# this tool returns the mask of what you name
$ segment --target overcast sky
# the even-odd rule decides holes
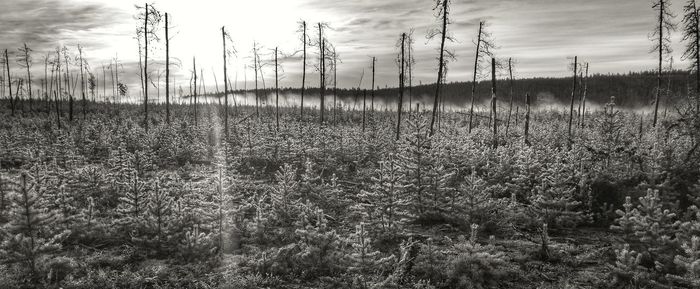
[[[326,35],[336,47],[343,63],[338,63],[338,84],[342,87],[358,86],[364,69],[363,87],[370,87],[371,65],[370,56],[377,56],[377,86],[397,85],[398,69],[394,61],[398,52],[396,44],[400,34],[414,28],[416,66],[414,70],[414,83],[435,81],[439,39],[426,40],[427,31],[438,26],[431,0],[231,0],[227,1],[198,0],[194,1],[154,1],[156,9],[169,13],[171,25],[171,57],[179,59],[183,64],[174,68],[175,82],[186,91],[192,64],[192,57],[196,57],[198,69],[203,69],[205,81],[213,89],[215,72],[220,86],[223,76],[220,27],[225,25],[239,54],[230,60],[229,79],[242,89],[245,77],[252,88],[253,72],[250,68],[244,74],[244,65],[250,65],[253,40],[263,45],[262,61],[272,59],[271,49],[277,45],[282,53],[291,54],[301,48],[297,21],[304,19],[310,24],[310,33],[316,33],[312,25],[320,21],[328,23],[332,29]],[[590,63],[591,73],[616,73],[653,69],[656,57],[650,54],[649,34],[654,25],[655,14],[649,0],[452,0],[451,23],[447,29],[457,41],[445,46],[456,53],[456,60],[449,64],[448,81],[471,80],[476,35],[479,21],[485,19],[498,47],[494,56],[503,59],[511,57],[517,61],[516,77],[561,77],[568,76],[567,67],[574,54]],[[144,5],[130,0],[5,0],[0,11],[0,47],[14,53],[25,42],[33,49],[34,73],[43,75],[43,60],[47,52],[62,44],[77,52],[76,45],[81,44],[92,71],[102,78],[102,64],[107,65],[116,55],[125,67],[119,78],[125,79],[133,92],[138,85],[135,64],[138,60],[138,45],[134,37],[137,25],[135,4]],[[301,61],[298,55],[281,60],[283,71],[280,86],[298,86],[301,81]],[[164,42],[152,44],[154,48],[149,56],[154,63],[151,77],[155,80],[159,64],[164,62]],[[307,86],[318,86],[315,48],[309,54]],[[678,32],[674,38],[676,67],[686,67],[679,59],[682,49]],[[262,68],[268,88],[274,83],[274,73],[271,65]],[[673,1],[673,9],[680,19],[682,2]],[[11,55],[13,75],[23,73]]]

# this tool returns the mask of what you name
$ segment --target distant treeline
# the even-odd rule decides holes
[[[632,72],[624,74],[600,74],[590,75],[587,80],[587,100],[593,103],[602,104],[608,102],[611,96],[615,96],[617,104],[626,107],[639,107],[653,103],[657,82],[655,72]],[[568,103],[571,97],[572,78],[537,78],[513,79],[513,93],[516,102],[524,103],[526,93],[530,93],[534,104],[555,103]],[[673,101],[686,97],[690,91],[694,91],[695,83],[694,79],[687,71],[675,70],[665,74],[662,84],[663,95],[662,103]],[[451,82],[444,85],[441,91],[445,101],[452,104],[468,104],[471,98],[471,82]],[[410,90],[414,99],[422,99],[431,103],[435,92],[435,84],[415,85]],[[375,99],[391,102],[398,97],[399,88],[382,88],[375,91]],[[477,103],[490,100],[490,81],[482,81],[477,83],[476,96]],[[337,91],[337,97],[345,100],[356,99],[361,101],[363,91],[356,89],[339,89]],[[498,81],[497,94],[501,101],[507,101],[510,97],[510,85],[508,80],[502,78]],[[280,88],[280,95],[300,94],[300,88]],[[318,97],[319,93],[319,88],[307,88],[305,94],[313,98]],[[260,96],[274,94],[273,88],[259,89]],[[583,91],[583,81],[578,84],[577,101]],[[326,89],[326,97],[332,97],[334,93],[332,86]],[[371,92],[367,90],[368,102]],[[405,95],[407,98],[409,93],[407,88]]]

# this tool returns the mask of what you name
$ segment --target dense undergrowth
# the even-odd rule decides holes
[[[92,104],[87,115],[57,127],[55,114],[24,111],[12,116],[6,108],[0,111],[0,288],[561,288],[698,288],[700,282],[700,175],[698,147],[700,132],[697,113],[680,109],[653,128],[636,114],[621,112],[609,103],[604,111],[587,114],[584,126],[575,118],[574,139],[567,138],[568,115],[552,112],[533,113],[527,144],[524,138],[524,114],[514,116],[510,124],[500,123],[496,147],[486,118],[469,134],[465,114],[442,113],[437,134],[429,136],[429,114],[412,112],[403,119],[401,140],[395,141],[395,112],[367,112],[364,132],[362,112],[342,110],[321,126],[312,110],[300,121],[297,110],[282,109],[279,129],[269,109],[241,108],[231,112],[228,138],[216,106],[201,105],[196,122],[189,106],[174,106],[172,123],[167,124],[158,112],[145,131],[138,106]]]

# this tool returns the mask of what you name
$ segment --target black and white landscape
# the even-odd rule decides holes
[[[475,288],[700,288],[700,7],[695,0],[289,0],[219,1],[0,0],[0,288]]]

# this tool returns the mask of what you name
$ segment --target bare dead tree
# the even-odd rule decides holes
[[[585,72],[583,84],[584,87],[583,92],[581,99],[581,105],[582,109],[580,119],[580,124],[581,128],[585,127],[586,104],[588,81],[589,63],[585,62]]]
[[[578,59],[576,55],[574,58],[573,69],[573,77],[572,90],[570,104],[570,111],[568,123],[568,130],[567,128],[568,136],[568,149],[571,150],[573,141],[572,134],[573,113],[574,109],[574,102],[576,94],[577,80]]]
[[[259,64],[257,60],[258,58],[258,51],[257,42],[254,42],[253,49],[253,66],[255,74],[255,91],[254,89],[256,108],[256,117],[258,118],[260,117],[259,112],[259,105],[258,84],[258,64]]]
[[[326,67],[325,63],[326,57],[326,41],[323,32],[324,27],[328,26],[324,23],[317,23],[318,31],[319,39],[318,37],[319,57],[319,68],[318,66],[320,81],[319,79],[320,97],[320,122],[322,125],[324,121],[325,103],[325,76],[326,78],[325,71]]]
[[[278,65],[278,47],[275,47],[274,51],[275,59],[274,58],[275,65],[275,85],[276,105],[276,114],[275,112],[276,118],[276,131],[279,131],[279,92],[278,79],[279,81],[278,70],[279,66]]]
[[[400,43],[399,41],[401,51],[399,57],[400,58],[399,65],[400,69],[399,78],[399,98],[397,110],[397,116],[396,137],[397,142],[400,138],[400,132],[402,111],[403,103],[405,75],[405,54],[406,40],[407,36],[406,33],[402,33],[400,39]]]
[[[197,125],[198,118],[197,111],[197,77],[196,60],[194,56],[193,59],[193,66],[194,88],[193,92],[194,110],[194,121],[196,127]]]
[[[332,52],[332,59],[333,81],[333,124],[336,125],[337,123],[337,109],[338,111],[337,102],[337,62],[339,59],[339,57],[336,51],[335,47],[333,47]]]
[[[672,53],[670,33],[676,30],[676,24],[671,21],[675,16],[670,9],[670,4],[669,0],[654,0],[652,7],[655,11],[658,11],[657,25],[652,33],[650,37],[654,45],[651,52],[658,52],[658,63],[657,86],[656,94],[654,104],[654,113],[652,126],[656,127],[658,115],[659,101],[660,101],[662,81],[664,55]]]
[[[7,75],[7,80],[6,80],[8,87],[9,96],[11,111],[11,115],[14,116],[15,114],[15,104],[12,95],[12,86],[10,70],[8,53],[7,49],[5,49],[4,56],[5,56],[5,60]]]
[[[69,61],[68,48],[64,45],[63,49],[65,64],[65,75],[66,87],[66,91],[69,97],[69,122],[73,122],[73,96],[70,90],[70,82]]]
[[[375,71],[376,61],[376,57],[372,57],[372,78],[371,97],[371,104],[370,109],[372,113],[374,112],[374,108],[375,88]]]
[[[531,102],[530,93],[526,93],[526,108],[524,134],[524,138],[525,144],[529,146],[530,145],[529,136],[530,115],[530,110]]]
[[[363,101],[362,120],[362,129],[363,133],[365,132],[366,124],[366,101],[367,91],[365,88],[363,91]]]
[[[307,26],[306,21],[300,21],[299,23],[300,27],[299,30],[302,34],[303,54],[302,59],[303,57],[302,64],[302,81],[301,85],[300,108],[300,118],[303,119],[304,101],[305,90],[306,70],[306,58],[307,54],[306,51],[308,39],[307,32]]]
[[[510,124],[513,105],[514,98],[514,94],[513,67],[513,63],[512,58],[509,58],[508,61],[509,84],[509,92],[510,96],[509,107],[506,126],[505,135],[507,139],[508,135]]]
[[[224,77],[224,120],[225,126],[224,124],[225,134],[228,139],[229,133],[229,126],[228,117],[229,115],[228,110],[229,106],[228,101],[228,91],[229,87],[227,82],[228,78],[227,71],[227,55],[233,55],[236,53],[235,49],[233,45],[228,50],[226,43],[226,39],[230,39],[228,40],[232,43],[234,42],[231,39],[229,34],[225,31],[225,27],[222,26],[221,30],[222,30],[223,53]]]
[[[414,49],[414,45],[415,41],[412,34],[416,31],[412,28],[407,36],[407,51],[408,55],[407,62],[406,67],[407,65],[408,79],[407,78],[408,86],[408,95],[409,101],[408,105],[409,115],[410,118],[410,113],[412,106],[413,99],[412,90],[412,71],[413,67],[416,63],[412,53]]]
[[[84,60],[82,56],[82,46],[78,45],[79,57],[80,67],[81,73],[80,71],[81,77],[81,86],[82,104],[82,108],[83,120],[85,120],[86,116],[86,108],[87,102],[85,94],[85,90],[84,69]]]
[[[497,130],[498,126],[497,117],[497,105],[496,82],[496,59],[492,57],[491,62],[491,87],[492,85],[491,92],[491,112],[493,119],[492,118],[493,128],[493,144],[494,148],[498,146],[498,135]]]
[[[471,93],[471,103],[469,117],[469,126],[468,130],[470,134],[473,127],[473,118],[476,93],[477,79],[483,68],[482,61],[489,58],[493,57],[491,50],[495,47],[491,38],[491,34],[486,29],[487,25],[485,21],[480,21],[477,39],[475,43],[476,47]]]
[[[137,38],[142,37],[144,42],[143,59],[143,71],[142,75],[143,81],[144,105],[144,126],[145,130],[148,130],[148,124],[149,120],[148,113],[148,85],[149,81],[148,64],[149,40],[159,41],[159,37],[157,33],[161,19],[161,13],[151,4],[145,3],[145,7],[135,7],[144,12],[138,14],[136,18],[139,22],[142,21],[143,25],[137,32]]]
[[[166,122],[169,126],[170,122],[170,69],[169,40],[170,42],[169,33],[169,28],[168,13],[165,13],[165,26],[164,24],[165,32],[165,42],[166,50],[165,69],[166,95]]]
[[[445,49],[445,41],[448,40],[453,41],[452,37],[448,36],[447,27],[449,23],[449,6],[450,0],[437,0],[433,10],[436,10],[436,18],[441,19],[441,28],[432,30],[429,34],[428,39],[434,38],[439,35],[441,40],[439,55],[438,73],[432,115],[430,127],[430,136],[434,135],[434,126],[437,116],[439,105],[440,91],[443,80],[445,77],[446,63],[446,59],[445,55],[447,54],[447,58],[453,57],[453,53]]]
[[[32,59],[31,55],[32,49],[28,47],[28,46],[25,42],[22,47],[18,49],[20,53],[18,60],[20,66],[26,69],[29,101],[30,110],[31,112],[32,98],[32,86],[31,75],[30,71],[32,63]]]

